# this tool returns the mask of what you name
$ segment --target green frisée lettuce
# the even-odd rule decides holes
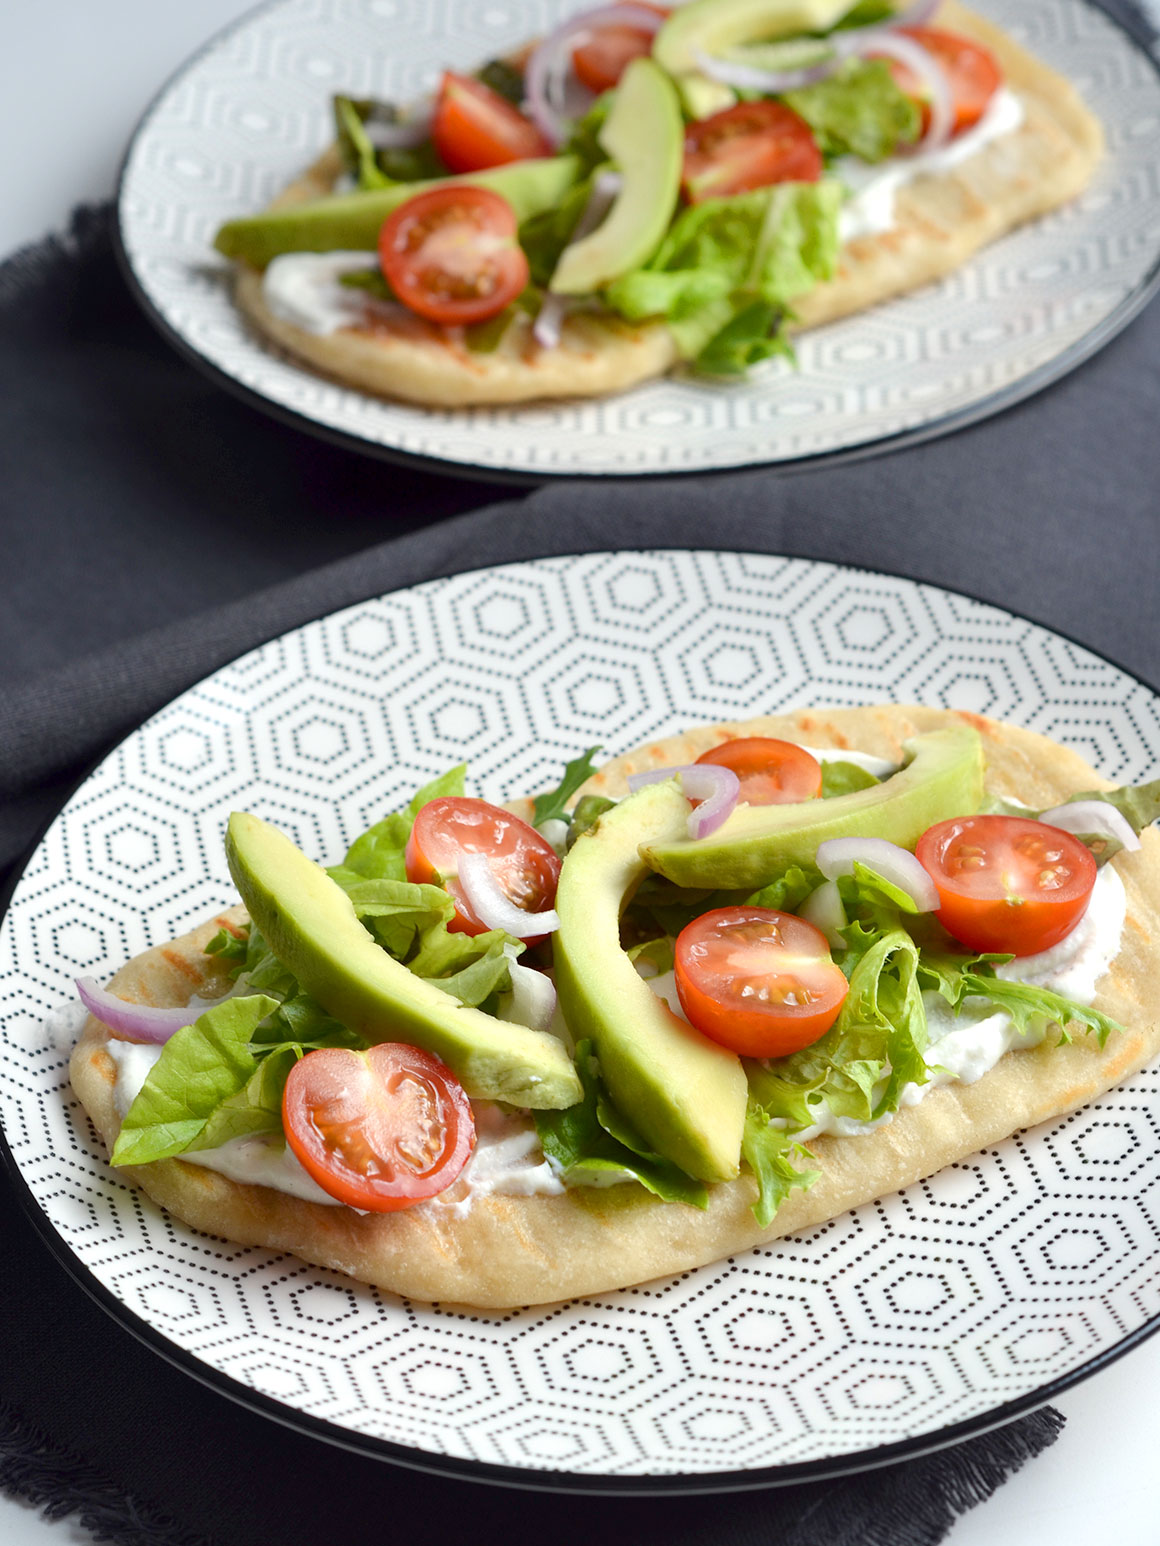
[[[651,1151],[626,1117],[614,1107],[603,1085],[591,1042],[584,1040],[576,1047],[576,1065],[585,1094],[581,1102],[563,1110],[533,1112],[542,1150],[554,1168],[574,1185],[604,1185],[635,1180],[664,1201],[685,1203],[704,1209],[709,1205],[706,1186],[686,1174],[681,1168]]]
[[[533,809],[533,825],[538,826],[549,819],[568,819],[567,804],[571,798],[595,771],[594,755],[602,749],[597,745],[589,748],[579,756],[566,764],[560,783],[554,789],[536,797]]]
[[[684,358],[700,366],[705,360],[726,374],[736,362],[785,351],[778,332],[793,300],[835,273],[839,243],[838,216],[844,193],[837,181],[825,180],[815,183],[787,183],[730,198],[707,200],[680,213],[650,264],[613,282],[603,293],[608,306],[631,322],[663,317]]]
[[[1058,1029],[1061,1044],[1071,1041],[1069,1025],[1077,1025],[1095,1034],[1101,1048],[1111,1033],[1124,1028],[1114,1019],[1091,1007],[1076,1003],[1049,989],[999,977],[995,973],[995,966],[1010,961],[1014,957],[994,954],[965,956],[925,951],[919,963],[919,979],[923,986],[937,992],[957,1014],[969,998],[982,998],[1009,1014],[1018,1031]]]
[[[885,59],[849,60],[835,74],[815,84],[785,93],[784,102],[809,123],[824,157],[851,154],[868,163],[878,163],[895,154],[901,146],[915,144],[921,131],[921,112],[914,99],[900,89]]]
[[[760,1226],[767,1226],[793,1189],[808,1189],[820,1176],[820,1171],[799,1169],[794,1162],[810,1158],[809,1150],[791,1139],[781,1127],[772,1125],[763,1107],[751,1095],[747,1108],[742,1144],[742,1157],[757,1181],[759,1196],[752,1210]]]

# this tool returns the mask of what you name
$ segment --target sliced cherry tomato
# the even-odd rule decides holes
[[[811,754],[795,744],[774,738],[748,737],[728,741],[698,757],[697,762],[724,766],[734,770],[740,781],[739,801],[754,805],[763,805],[798,802],[817,797],[822,790],[822,766]]]
[[[675,977],[680,1000],[688,1020],[710,1038],[744,1056],[779,1058],[817,1041],[835,1021],[849,988],[842,970],[832,961],[825,937],[813,925],[793,915],[769,909],[737,906],[711,911],[694,920],[678,936],[675,948]]]
[[[1032,819],[994,814],[955,818],[929,828],[916,845],[916,856],[934,880],[941,901],[937,916],[948,932],[972,950],[1004,952],[1024,957],[1048,949],[1072,932],[1087,908],[1098,871],[1090,850],[1070,833]]]
[[[443,1191],[459,1176],[475,1145],[473,1112],[466,1093],[451,1071],[435,1056],[408,1044],[382,1043],[364,1053],[340,1048],[317,1049],[304,1055],[290,1071],[283,1098],[283,1120],[289,1147],[313,1179],[330,1195],[354,1208],[387,1212],[401,1210]]]
[[[946,76],[951,92],[954,114],[952,134],[961,133],[979,121],[1003,79],[1002,70],[994,55],[982,44],[958,34],[930,28],[915,27],[897,29],[929,51]],[[892,58],[889,62],[894,77],[901,89],[916,100],[922,112],[922,133],[927,132],[930,120],[930,109],[924,98],[924,88],[907,66]]]
[[[510,203],[490,190],[463,184],[427,190],[402,203],[385,221],[379,235],[379,254],[383,273],[398,299],[416,314],[444,326],[465,325],[490,319],[511,303],[527,286],[529,271],[527,259],[517,240],[517,219]]]
[[[443,77],[432,129],[433,144],[444,163],[454,173],[474,172],[516,161],[550,155],[552,148],[534,123],[503,97],[482,82],[447,71]]]
[[[686,197],[692,203],[739,194],[785,181],[815,182],[822,175],[823,159],[808,123],[784,104],[766,99],[742,103],[691,124],[686,131],[683,186]]]
[[[497,880],[511,901],[525,912],[536,913],[553,907],[561,862],[553,848],[535,829],[511,813],[479,799],[448,796],[434,799],[419,809],[404,856],[407,877],[411,882],[443,884],[456,903],[456,915],[447,928],[475,936],[487,930],[466,901],[456,879],[461,854],[482,852],[489,857]]]
[[[574,50],[572,56],[573,67],[580,82],[594,92],[601,93],[614,87],[618,82],[624,70],[634,58],[650,55],[655,34],[646,30],[622,24],[600,27],[592,30]],[[669,9],[643,0],[632,0],[633,3],[667,18]]]

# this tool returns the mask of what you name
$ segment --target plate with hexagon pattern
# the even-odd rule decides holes
[[[1108,151],[1093,185],[1076,203],[1002,239],[944,282],[799,339],[800,370],[776,360],[736,384],[675,375],[604,400],[437,412],[358,393],[313,373],[255,335],[232,304],[229,270],[210,245],[221,222],[260,209],[330,142],[330,93],[412,100],[431,90],[444,67],[471,68],[541,33],[583,0],[452,0],[437,7],[420,0],[276,0],[213,40],[164,90],[148,111],[126,155],[117,204],[124,266],[143,304],[168,337],[229,387],[293,424],[379,455],[428,459],[449,469],[526,480],[571,476],[672,474],[853,456],[947,432],[1017,402],[1077,366],[1129,321],[1160,282],[1160,79],[1149,55],[1089,0],[978,0],[979,7],[1077,85],[1107,128]]]
[[[806,1233],[667,1280],[547,1308],[473,1313],[406,1302],[270,1251],[233,1245],[181,1226],[115,1177],[66,1080],[77,974],[106,979],[129,955],[173,937],[234,900],[221,842],[227,812],[241,805],[277,822],[317,859],[336,860],[353,836],[446,766],[468,759],[474,791],[496,801],[553,784],[563,761],[599,741],[610,754],[692,723],[806,706],[914,700],[1005,717],[1073,745],[1114,780],[1139,781],[1160,763],[1160,698],[1116,667],[1020,617],[927,585],[793,558],[661,551],[560,557],[471,572],[370,600],[277,639],[216,672],[131,734],[73,794],[23,873],[0,929],[0,1115],[31,1214],[56,1252],[119,1319],[176,1362],[253,1408],[379,1457],[530,1485],[621,1489],[734,1487],[847,1468],[946,1442],[1032,1406],[1147,1335],[1160,1313],[1160,1071],[1150,1069],[1094,1106]]]

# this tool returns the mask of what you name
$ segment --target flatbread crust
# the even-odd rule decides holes
[[[1127,1027],[1100,1049],[1093,1037],[1009,1054],[977,1084],[941,1086],[885,1126],[857,1139],[820,1138],[810,1143],[823,1176],[808,1192],[794,1192],[768,1229],[759,1228],[750,1210],[757,1189],[751,1175],[712,1188],[709,1211],[658,1202],[637,1186],[572,1190],[560,1196],[475,1197],[463,1217],[439,1200],[396,1214],[366,1215],[297,1199],[261,1186],[245,1185],[176,1158],[121,1172],[170,1212],[200,1230],[248,1245],[267,1246],[412,1298],[498,1308],[590,1295],[687,1270],[820,1223],[996,1144],[1016,1131],[1057,1118],[1122,1082],[1160,1053],[1160,833],[1148,830],[1140,852],[1115,858],[1127,892],[1127,918],[1120,953],[1100,985],[1095,1005]],[[898,761],[906,738],[968,718],[984,735],[988,789],[1044,809],[1081,790],[1109,787],[1078,755],[1033,732],[981,718],[919,707],[886,706],[800,713],[700,728],[614,759],[596,774],[584,792],[622,794],[629,772],[685,762],[732,735],[775,735],[818,747],[854,748]],[[193,993],[225,991],[221,962],[203,955],[204,944],[222,924],[244,922],[244,910],[235,908],[172,943],[144,952],[113,977],[113,991],[138,1001],[162,1005],[185,1003]],[[90,1018],[71,1060],[72,1085],[110,1150],[119,1127],[112,1096],[115,1072],[106,1029]],[[444,1197],[454,1203],[464,1191],[458,1182]]]
[[[1005,33],[953,0],[945,0],[935,24],[976,37],[994,51],[1025,110],[1025,123],[948,172],[916,178],[896,196],[897,224],[884,234],[855,238],[844,247],[838,274],[795,304],[800,327],[812,327],[840,318],[948,275],[988,242],[1074,197],[1089,183],[1103,151],[1103,130],[1069,82],[1015,44]],[[457,331],[438,328],[402,311],[327,335],[314,335],[272,313],[264,298],[261,273],[242,266],[236,280],[236,302],[261,333],[324,374],[363,391],[434,407],[493,405],[548,398],[607,396],[661,375],[679,362],[675,343],[662,322],[632,325],[596,309],[567,319],[558,347],[546,351],[535,344],[528,317],[513,322],[493,354],[472,353]],[[275,201],[276,208],[329,194],[343,167],[334,147]]]

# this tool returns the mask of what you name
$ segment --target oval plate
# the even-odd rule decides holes
[[[559,0],[448,0],[435,14],[420,0],[278,0],[212,41],[162,92],[137,130],[122,171],[118,208],[123,265],[146,309],[170,339],[230,387],[297,426],[372,453],[442,463],[444,470],[525,481],[559,476],[672,474],[844,458],[943,434],[1008,407],[1076,367],[1127,324],[1160,282],[1160,78],[1150,57],[1088,0],[981,0],[979,8],[1078,86],[1106,126],[1109,150],[1092,188],[1074,204],[1000,240],[943,283],[803,336],[798,345],[800,371],[778,361],[736,385],[670,377],[610,399],[491,409],[427,410],[371,397],[319,377],[255,335],[232,305],[229,267],[211,248],[221,222],[262,209],[332,138],[329,99],[333,91],[408,101],[431,90],[444,67],[470,68],[539,34],[576,5]]]
[[[1160,1185],[1160,1074],[1151,1069],[1091,1107],[807,1233],[675,1278],[570,1304],[502,1313],[414,1305],[281,1255],[219,1241],[178,1224],[114,1176],[67,1082],[68,1041],[50,1021],[80,973],[104,979],[131,954],[175,936],[234,899],[220,840],[228,811],[243,805],[281,824],[311,855],[329,859],[433,774],[466,757],[474,791],[496,800],[553,784],[563,761],[599,740],[610,754],[699,721],[814,705],[916,700],[1005,717],[1075,746],[1112,779],[1139,780],[1160,762],[1160,699],[1120,670],[1055,634],[997,609],[927,585],[810,562],[751,555],[628,552],[537,561],[459,575],[369,601],[279,638],[206,679],[130,736],[76,791],[24,871],[0,930],[0,1116],[31,1214],[58,1256],[122,1323],[201,1379],[257,1410],[348,1447],[429,1469],[526,1486],[636,1491],[750,1487],[849,1470],[950,1442],[1039,1403],[1147,1335],[1160,1313],[1160,1233],[1149,1197]]]

